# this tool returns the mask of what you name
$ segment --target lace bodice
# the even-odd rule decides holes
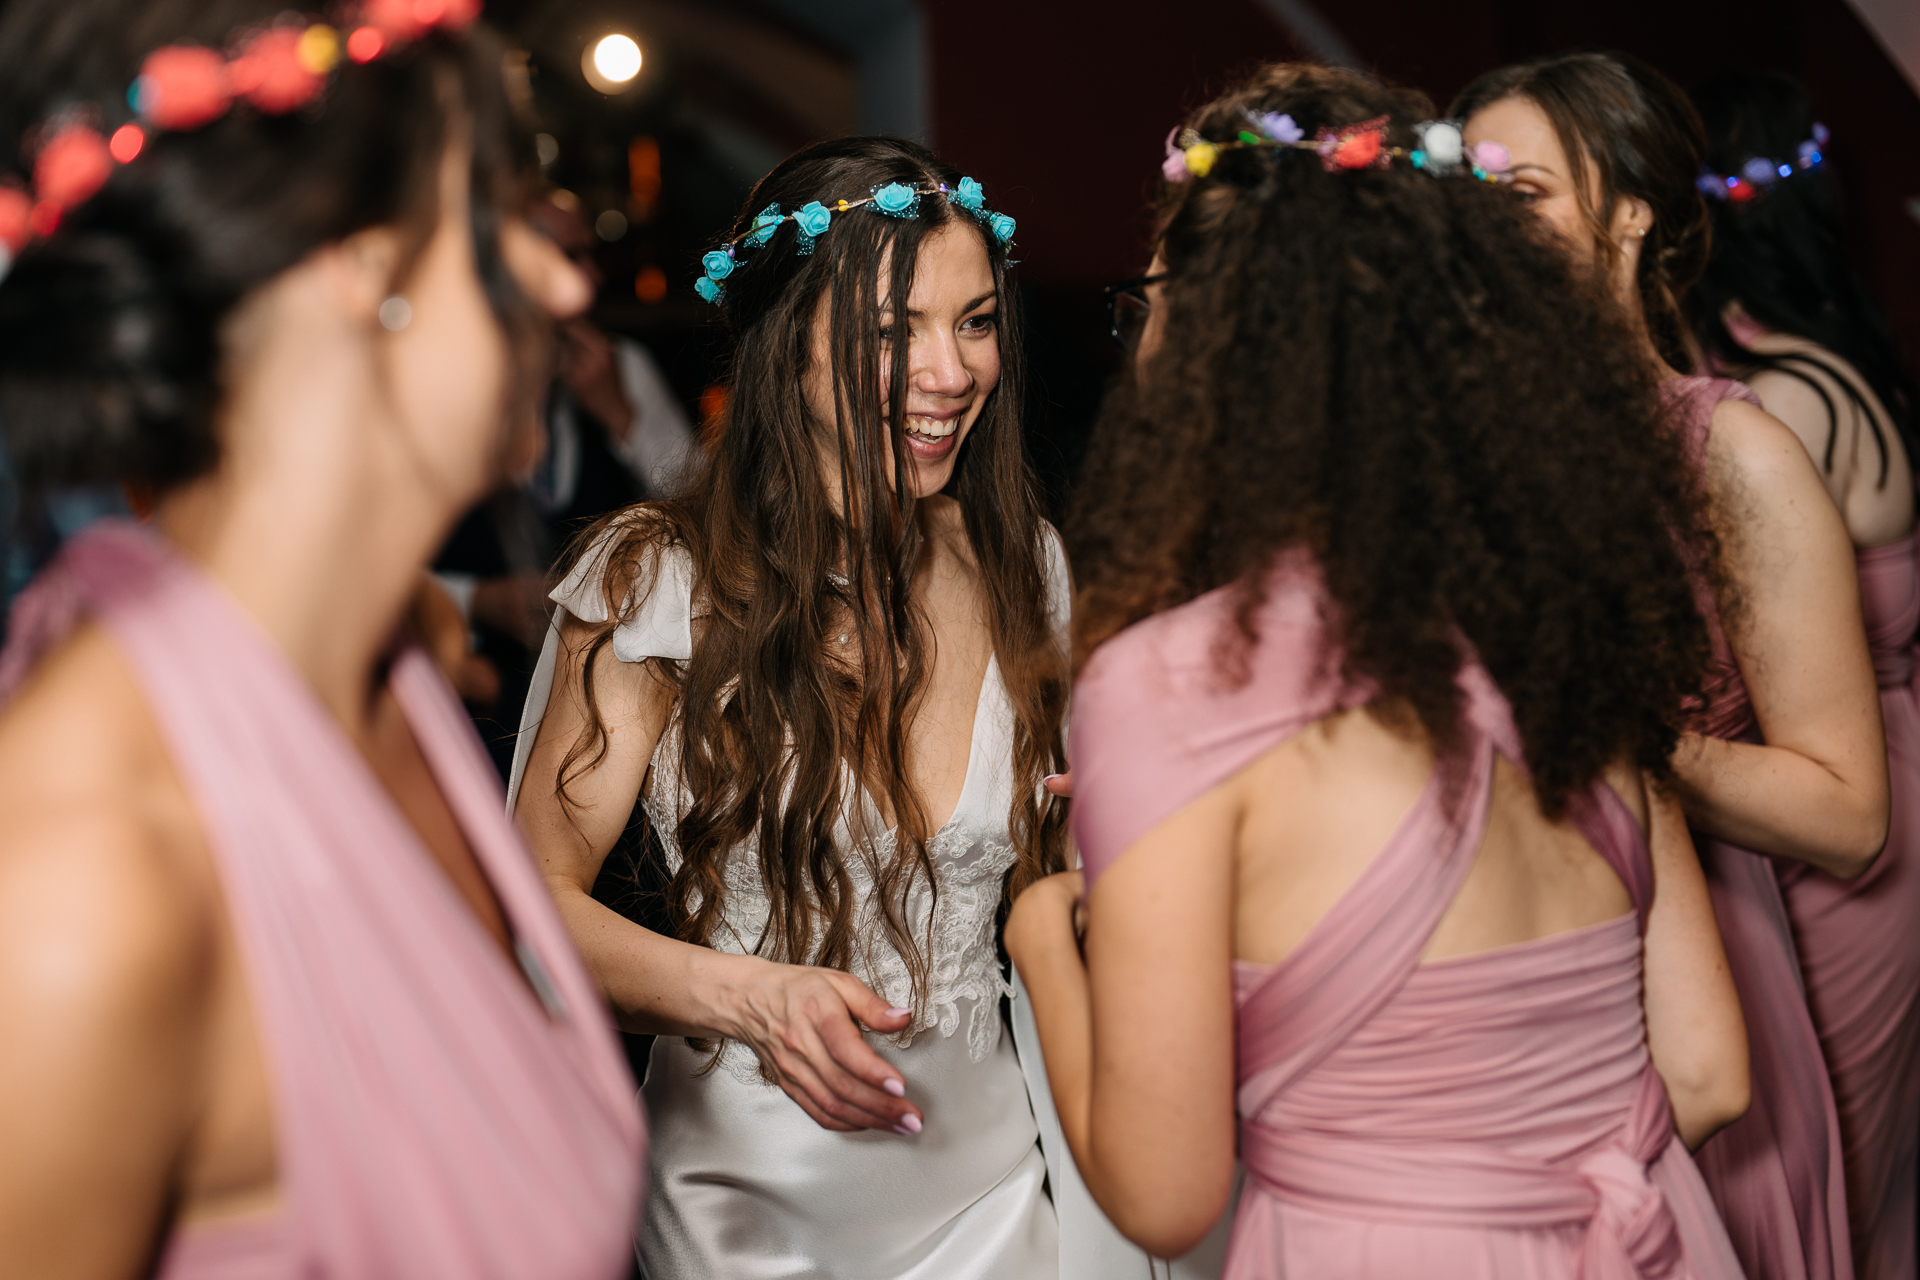
[[[1012,797],[1013,712],[996,660],[990,660],[979,691],[965,781],[953,815],[927,843],[937,886],[917,877],[905,901],[905,920],[916,938],[926,940],[928,997],[914,1009],[914,1021],[895,1040],[903,1046],[922,1034],[955,1035],[965,1022],[969,1057],[978,1064],[994,1052],[1000,1036],[999,998],[1012,993],[1000,970],[993,938],[1003,878],[1017,859],[1008,828]],[[848,969],[894,1006],[915,1006],[908,962],[884,936],[873,871],[892,857],[893,832],[884,832],[863,849],[844,818],[835,832],[856,900],[856,953]],[[638,580],[652,583],[648,598],[614,636],[612,650],[622,662],[658,657],[682,663],[691,657],[694,605],[691,560],[684,550],[673,546],[658,565],[643,568]],[[750,840],[733,849],[726,868],[727,902],[711,945],[739,955],[756,952],[771,909],[759,870],[756,841]],[[681,740],[677,715],[655,748],[646,788],[640,798],[674,871],[681,864],[678,823],[693,801],[679,775]],[[551,598],[586,622],[607,619],[598,546],[582,557]],[[1044,555],[1050,620],[1064,645],[1069,608],[1066,566],[1057,535],[1048,527]],[[741,1081],[759,1080],[759,1064],[747,1046],[730,1042],[722,1050],[720,1065]],[[846,769],[847,809],[860,804],[866,831],[882,831],[879,815]]]

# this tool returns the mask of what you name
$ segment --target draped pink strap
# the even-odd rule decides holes
[[[644,1163],[644,1128],[603,1007],[522,845],[505,819],[499,786],[462,710],[423,653],[405,649],[393,663],[390,686],[512,929],[520,967],[503,957],[335,721],[260,629],[217,584],[140,528],[113,522],[81,535],[15,605],[13,642],[0,661],[1,697],[87,613],[99,619],[130,665],[204,827],[258,1020],[272,1088],[281,1208],[273,1219],[175,1235],[158,1270],[171,1280],[233,1273],[294,1277],[615,1277],[625,1270]]]

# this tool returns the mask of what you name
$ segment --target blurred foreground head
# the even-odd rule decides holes
[[[521,198],[525,168],[503,80],[503,50],[484,30],[430,29],[369,63],[342,56],[318,96],[298,109],[269,114],[242,100],[202,127],[152,133],[135,161],[115,168],[99,192],[66,214],[53,234],[27,245],[0,285],[0,421],[14,465],[30,484],[97,482],[161,491],[209,472],[221,456],[217,425],[242,336],[230,322],[242,300],[315,251],[371,228],[393,228],[399,240],[392,292],[400,295],[447,213],[471,222],[472,258],[492,325],[505,333],[513,387],[526,380],[537,357],[541,320],[501,257],[501,228]],[[50,122],[82,120],[106,135],[132,118],[128,93],[149,54],[171,44],[227,51],[235,41],[284,20],[285,0],[15,0],[0,23],[0,170],[27,175]],[[466,210],[444,211],[444,162],[454,155],[466,164]]]
[[[1168,278],[1155,302],[1160,338],[1107,406],[1080,491],[1075,533],[1077,655],[1135,620],[1235,582],[1257,603],[1268,567],[1285,552],[1305,552],[1323,572],[1345,675],[1411,712],[1438,745],[1453,742],[1460,704],[1454,677],[1467,654],[1477,654],[1513,705],[1538,790],[1549,811],[1623,757],[1661,773],[1708,652],[1683,551],[1704,555],[1702,525],[1677,440],[1663,427],[1647,368],[1590,272],[1578,272],[1509,188],[1460,176],[1437,177],[1398,160],[1387,167],[1329,168],[1310,150],[1222,149],[1206,173],[1162,188],[1157,249]],[[1197,111],[1186,126],[1216,144],[1283,112],[1306,137],[1386,116],[1386,146],[1410,147],[1430,103],[1353,71],[1279,64]]]

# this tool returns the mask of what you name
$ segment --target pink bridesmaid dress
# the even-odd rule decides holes
[[[1422,964],[1421,953],[1471,867],[1485,830],[1496,753],[1522,762],[1508,706],[1484,671],[1471,665],[1460,676],[1469,718],[1461,767],[1440,770],[1366,873],[1279,966],[1235,965],[1240,1157],[1247,1173],[1224,1274],[1230,1280],[1438,1277],[1447,1280],[1689,1278],[1731,1280],[1741,1273],[1705,1188],[1674,1129],[1666,1094],[1649,1056],[1641,995],[1641,931],[1654,886],[1645,840],[1626,807],[1602,784],[1577,801],[1574,821],[1626,884],[1637,911],[1608,922],[1493,951]],[[1318,719],[1366,701],[1365,691],[1341,688],[1325,650],[1318,576],[1293,558],[1270,579],[1244,686],[1216,674],[1216,639],[1234,624],[1234,595],[1220,590],[1126,630],[1095,653],[1074,693],[1074,828],[1090,878],[1096,876],[1145,831]]]
[[[586,1280],[624,1275],[644,1171],[644,1125],[602,1005],[519,839],[505,820],[498,782],[460,706],[419,649],[402,650],[391,667],[391,687],[512,928],[519,968],[486,933],[336,722],[263,633],[213,581],[140,528],[114,521],[80,536],[14,605],[11,643],[0,661],[1,698],[86,614],[98,619],[131,666],[204,827],[251,992],[272,1089],[280,1204],[262,1217],[173,1234],[157,1264],[163,1280],[407,1280],[446,1276]]]
[[[1843,882],[1785,859],[1776,861],[1798,947],[1808,1000],[1832,1078],[1842,1137],[1853,1257],[1861,1280],[1915,1280],[1920,1161],[1920,706],[1916,706],[1914,636],[1920,625],[1920,571],[1916,565],[1916,539],[1912,537],[1856,553],[1863,612],[1879,684],[1889,758],[1892,808],[1888,844],[1872,867],[1855,881]]]
[[[1752,1064],[1752,1102],[1746,1115],[1705,1142],[1695,1159],[1721,1211],[1736,1251],[1752,1280],[1852,1280],[1839,1124],[1827,1069],[1809,1009],[1786,907],[1770,858],[1697,832],[1695,836],[1747,1025]],[[1750,700],[1708,592],[1702,592],[1715,650],[1715,669],[1704,731],[1725,740],[1761,742]],[[1695,375],[1668,383],[1664,392],[1699,464],[1703,464],[1714,409],[1725,399],[1759,400],[1743,383]]]

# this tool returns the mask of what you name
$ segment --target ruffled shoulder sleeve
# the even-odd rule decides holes
[[[609,618],[609,596],[624,610],[633,592],[643,593],[634,614],[616,627],[611,646],[617,659],[631,663],[655,657],[685,662],[692,654],[693,574],[691,554],[680,544],[648,544],[631,560],[617,559],[614,553],[631,528],[623,523],[607,528],[550,594],[551,599],[584,623],[605,623]],[[607,579],[610,571],[626,578],[609,592]]]
[[[1107,641],[1092,655],[1077,682],[1072,699],[1070,751],[1074,777],[1073,832],[1090,882],[1151,829],[1317,719],[1368,700],[1368,690],[1347,685],[1339,673],[1339,656],[1327,646],[1322,612],[1324,597],[1317,574],[1295,565],[1275,572],[1254,620],[1257,639],[1238,664],[1229,659],[1238,595],[1226,587],[1136,624]]]

